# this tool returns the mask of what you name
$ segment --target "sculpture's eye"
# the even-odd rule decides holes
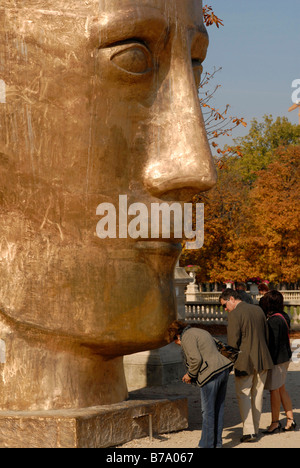
[[[153,65],[152,60],[152,56],[147,47],[140,43],[133,43],[129,44],[124,44],[120,46],[116,46],[113,48],[118,50],[111,56],[111,60],[114,65],[120,69],[128,73],[138,75],[142,75],[151,71]]]
[[[197,88],[201,87],[200,86],[201,81],[201,77],[203,70],[202,61],[201,61],[198,59],[193,59],[192,62],[194,76]]]

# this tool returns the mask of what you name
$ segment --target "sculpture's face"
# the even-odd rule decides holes
[[[84,343],[97,346],[101,354],[120,355],[160,345],[167,327],[174,317],[175,310],[172,282],[174,267],[180,252],[180,245],[174,241],[135,240],[131,238],[101,239],[95,234],[99,219],[95,211],[100,203],[109,202],[118,208],[119,195],[128,195],[128,205],[139,201],[147,206],[164,201],[190,201],[193,194],[209,189],[215,182],[215,171],[206,137],[197,95],[201,62],[205,57],[208,40],[203,24],[201,1],[192,0],[54,0],[49,8],[40,0],[17,1],[5,0],[0,13],[0,77],[6,84],[6,103],[0,104],[0,309],[6,315],[35,329],[76,337]]]

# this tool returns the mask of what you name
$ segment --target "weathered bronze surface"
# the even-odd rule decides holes
[[[207,190],[214,185],[216,177],[197,96],[202,62],[205,58],[208,41],[202,18],[202,6],[200,0],[66,0],[2,0],[0,7],[0,78],[5,84],[5,102],[0,103],[0,385],[0,410],[37,410],[86,407],[123,401],[127,394],[122,363],[122,355],[163,346],[165,331],[175,314],[173,272],[181,247],[172,240],[99,239],[96,235],[97,216],[96,209],[100,203],[109,202],[117,206],[119,195],[128,195],[128,203],[141,202],[147,205],[164,200],[190,201],[193,194]]]

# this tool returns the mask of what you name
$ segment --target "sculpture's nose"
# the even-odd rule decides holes
[[[170,68],[170,73],[157,97],[157,111],[151,122],[152,127],[149,157],[144,174],[144,183],[151,194],[159,198],[184,201],[190,201],[193,195],[211,189],[216,183],[216,171],[207,138],[191,61],[183,60],[179,57]]]

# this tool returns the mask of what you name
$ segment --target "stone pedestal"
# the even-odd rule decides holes
[[[172,343],[164,347],[154,350],[138,353],[124,357],[124,368],[127,384],[129,391],[150,386],[161,386],[181,379],[185,372],[181,348],[174,343]]]
[[[199,302],[201,298],[201,294],[199,290],[199,288],[194,279],[194,282],[188,285],[185,293],[187,302]]]
[[[188,425],[188,410],[187,399],[164,400],[127,401],[119,404],[88,408],[79,410],[58,410],[35,412],[0,412],[0,448],[104,448],[119,445],[134,439],[149,436],[150,424],[154,434],[161,434],[186,429]]]

